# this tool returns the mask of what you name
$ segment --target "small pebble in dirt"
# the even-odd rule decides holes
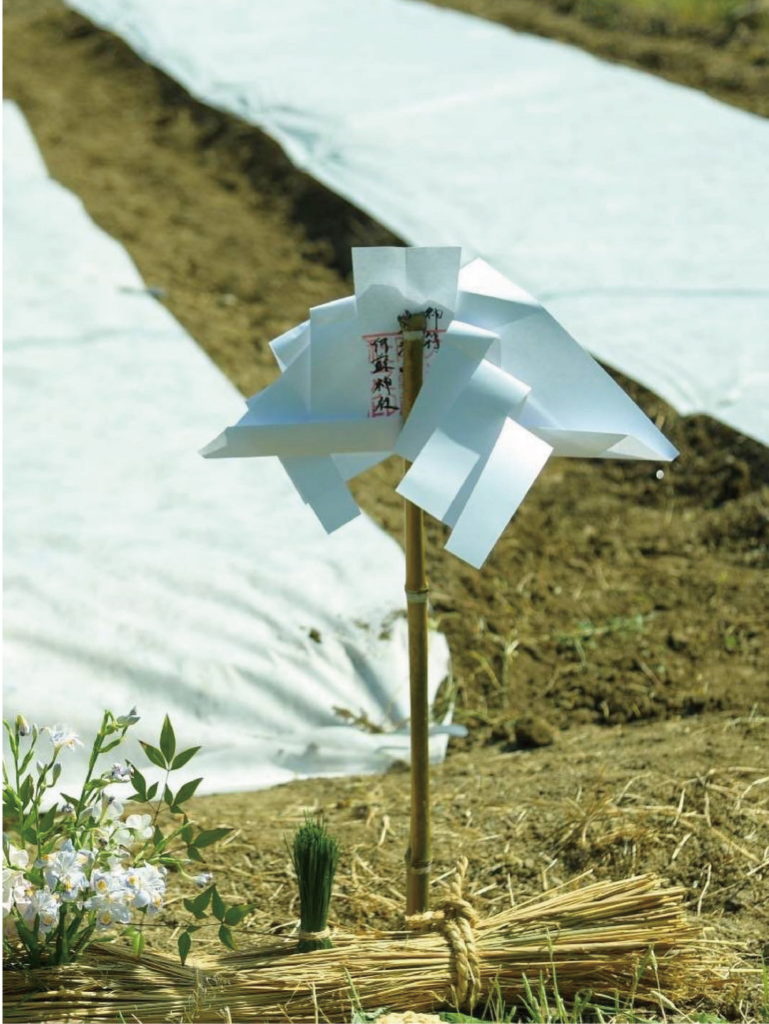
[[[517,719],[514,726],[515,747],[527,749],[551,745],[556,741],[556,731],[547,720],[540,716],[530,715]]]
[[[679,631],[670,631],[667,638],[667,643],[670,648],[675,651],[683,651],[688,647],[689,643],[687,636]]]

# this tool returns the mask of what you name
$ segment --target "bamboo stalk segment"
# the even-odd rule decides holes
[[[404,534],[406,565],[406,581],[410,691],[411,780],[411,812],[409,845],[406,855],[407,876],[406,885],[408,915],[428,910],[431,859],[429,786],[428,627],[428,588],[426,569],[424,518],[422,509],[406,500],[404,504]],[[405,316],[400,320],[403,344],[403,373],[401,411],[405,422],[422,385],[426,317],[424,312]],[[410,463],[405,462],[404,467],[407,472]]]

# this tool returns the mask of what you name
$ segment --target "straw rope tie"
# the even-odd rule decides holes
[[[326,927],[319,931],[299,931],[297,938],[300,941],[321,941],[331,936],[331,929]]]
[[[409,916],[406,920],[408,926],[416,930],[437,930],[445,939],[450,951],[451,989],[453,1002],[459,1010],[470,1011],[480,997],[480,960],[476,943],[475,929],[479,919],[475,910],[462,894],[464,880],[468,869],[468,860],[461,857],[448,893],[439,910]]]

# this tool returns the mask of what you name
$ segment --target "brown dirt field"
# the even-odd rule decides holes
[[[659,480],[654,465],[561,460],[544,473],[480,574],[442,551],[443,526],[430,524],[434,619],[452,646],[456,716],[471,732],[433,772],[437,876],[462,852],[470,855],[472,890],[482,912],[592,869],[601,878],[650,869],[689,887],[691,908],[720,937],[747,942],[748,953],[769,955],[769,687],[766,650],[769,597],[769,450],[706,417],[683,418],[633,382],[622,382],[682,452]],[[266,341],[305,317],[307,307],[349,293],[349,246],[398,243],[387,231],[292,168],[277,147],[257,130],[198,105],[173,83],[54,0],[13,0],[5,5],[6,95],[18,101],[31,124],[52,175],[81,197],[93,219],[126,246],[149,285],[162,290],[162,301],[246,395],[277,376]],[[202,820],[237,826],[237,836],[213,859],[222,891],[260,904],[246,930],[253,935],[286,931],[297,916],[284,842],[306,805],[322,809],[345,846],[334,913],[343,927],[391,922],[401,904],[408,797],[408,774],[395,770],[382,778],[303,782],[261,793],[199,799],[193,806]],[[399,537],[402,513],[392,487],[400,468],[391,460],[357,482],[356,496],[369,514]],[[739,103],[760,111],[763,100],[745,84]],[[720,1011],[749,1017],[757,1011],[719,999]],[[162,947],[172,941],[173,907],[157,938]]]

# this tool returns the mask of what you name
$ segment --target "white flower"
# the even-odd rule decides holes
[[[213,877],[210,872],[203,872],[194,877],[194,883],[198,888],[203,889],[211,883]]]
[[[119,896],[117,892],[94,896],[86,902],[85,907],[95,914],[95,925],[98,930],[105,930],[115,926],[128,924],[131,920],[131,909]]]
[[[11,867],[19,869],[25,869],[29,864],[29,853],[24,849],[15,847],[14,844],[9,842],[7,845],[7,851],[6,856],[7,862]]]
[[[129,891],[132,895],[134,908],[145,909],[150,916],[157,913],[161,907],[166,885],[164,868],[146,864],[141,867],[130,869],[126,872],[126,883]]]
[[[30,929],[34,928],[36,918],[39,918],[38,925],[38,933],[46,934],[57,926],[59,918],[60,904],[58,895],[51,892],[45,887],[39,890],[31,890],[28,900],[20,908],[24,922]]]
[[[133,898],[127,887],[125,870],[117,863],[113,862],[109,871],[93,870],[89,884],[90,888],[96,897],[104,898],[108,896],[119,899],[125,900]]]
[[[135,894],[127,885],[126,872],[113,856],[110,860],[110,867],[108,871],[94,870],[90,880],[90,887],[93,894],[84,904],[85,909],[92,911],[95,915],[96,929],[103,930],[116,926],[130,923],[132,914],[131,905]]]
[[[77,746],[83,746],[82,742],[74,731],[62,724],[57,724],[52,726],[46,726],[44,730],[49,733],[52,744],[57,751],[63,748],[73,749]]]
[[[151,816],[148,814],[130,814],[125,821],[125,827],[135,833],[136,840],[147,839],[152,838],[155,830],[151,824]]]
[[[123,805],[121,801],[111,796],[103,796],[101,800],[96,802],[90,806],[90,814],[92,818],[98,821],[109,821],[120,817],[123,810]]]
[[[116,848],[129,846],[133,840],[132,834],[119,819],[123,811],[123,803],[113,797],[105,797],[100,804],[93,805],[90,810],[90,814],[99,824],[92,830],[103,846]]]
[[[2,878],[3,893],[2,898],[2,909],[4,918],[10,913],[14,905],[25,902],[31,885],[25,877],[24,872],[29,863],[29,855],[26,850],[15,847],[12,843],[8,842],[4,852],[7,866],[3,865]]]
[[[108,796],[106,800],[104,811],[106,817],[115,819],[120,817],[123,812],[123,802],[114,796]]]
[[[66,840],[60,845],[58,853],[50,853],[41,858],[40,864],[43,868],[44,877],[47,885],[51,890],[58,889],[62,900],[66,902],[71,902],[77,899],[81,891],[87,888],[88,880],[84,870],[89,864],[92,858],[90,851],[82,850],[78,851],[74,849],[71,840]]]
[[[2,907],[3,917],[7,917],[14,907],[22,908],[28,901],[32,886],[22,871],[4,867],[2,874],[3,893],[2,900]]]
[[[129,726],[139,721],[139,717],[137,713],[137,709],[134,705],[127,715],[119,716],[116,720],[117,724],[121,726]]]
[[[130,765],[125,765],[118,763],[112,765],[110,773],[110,778],[115,781],[120,782],[130,782],[133,771]]]

